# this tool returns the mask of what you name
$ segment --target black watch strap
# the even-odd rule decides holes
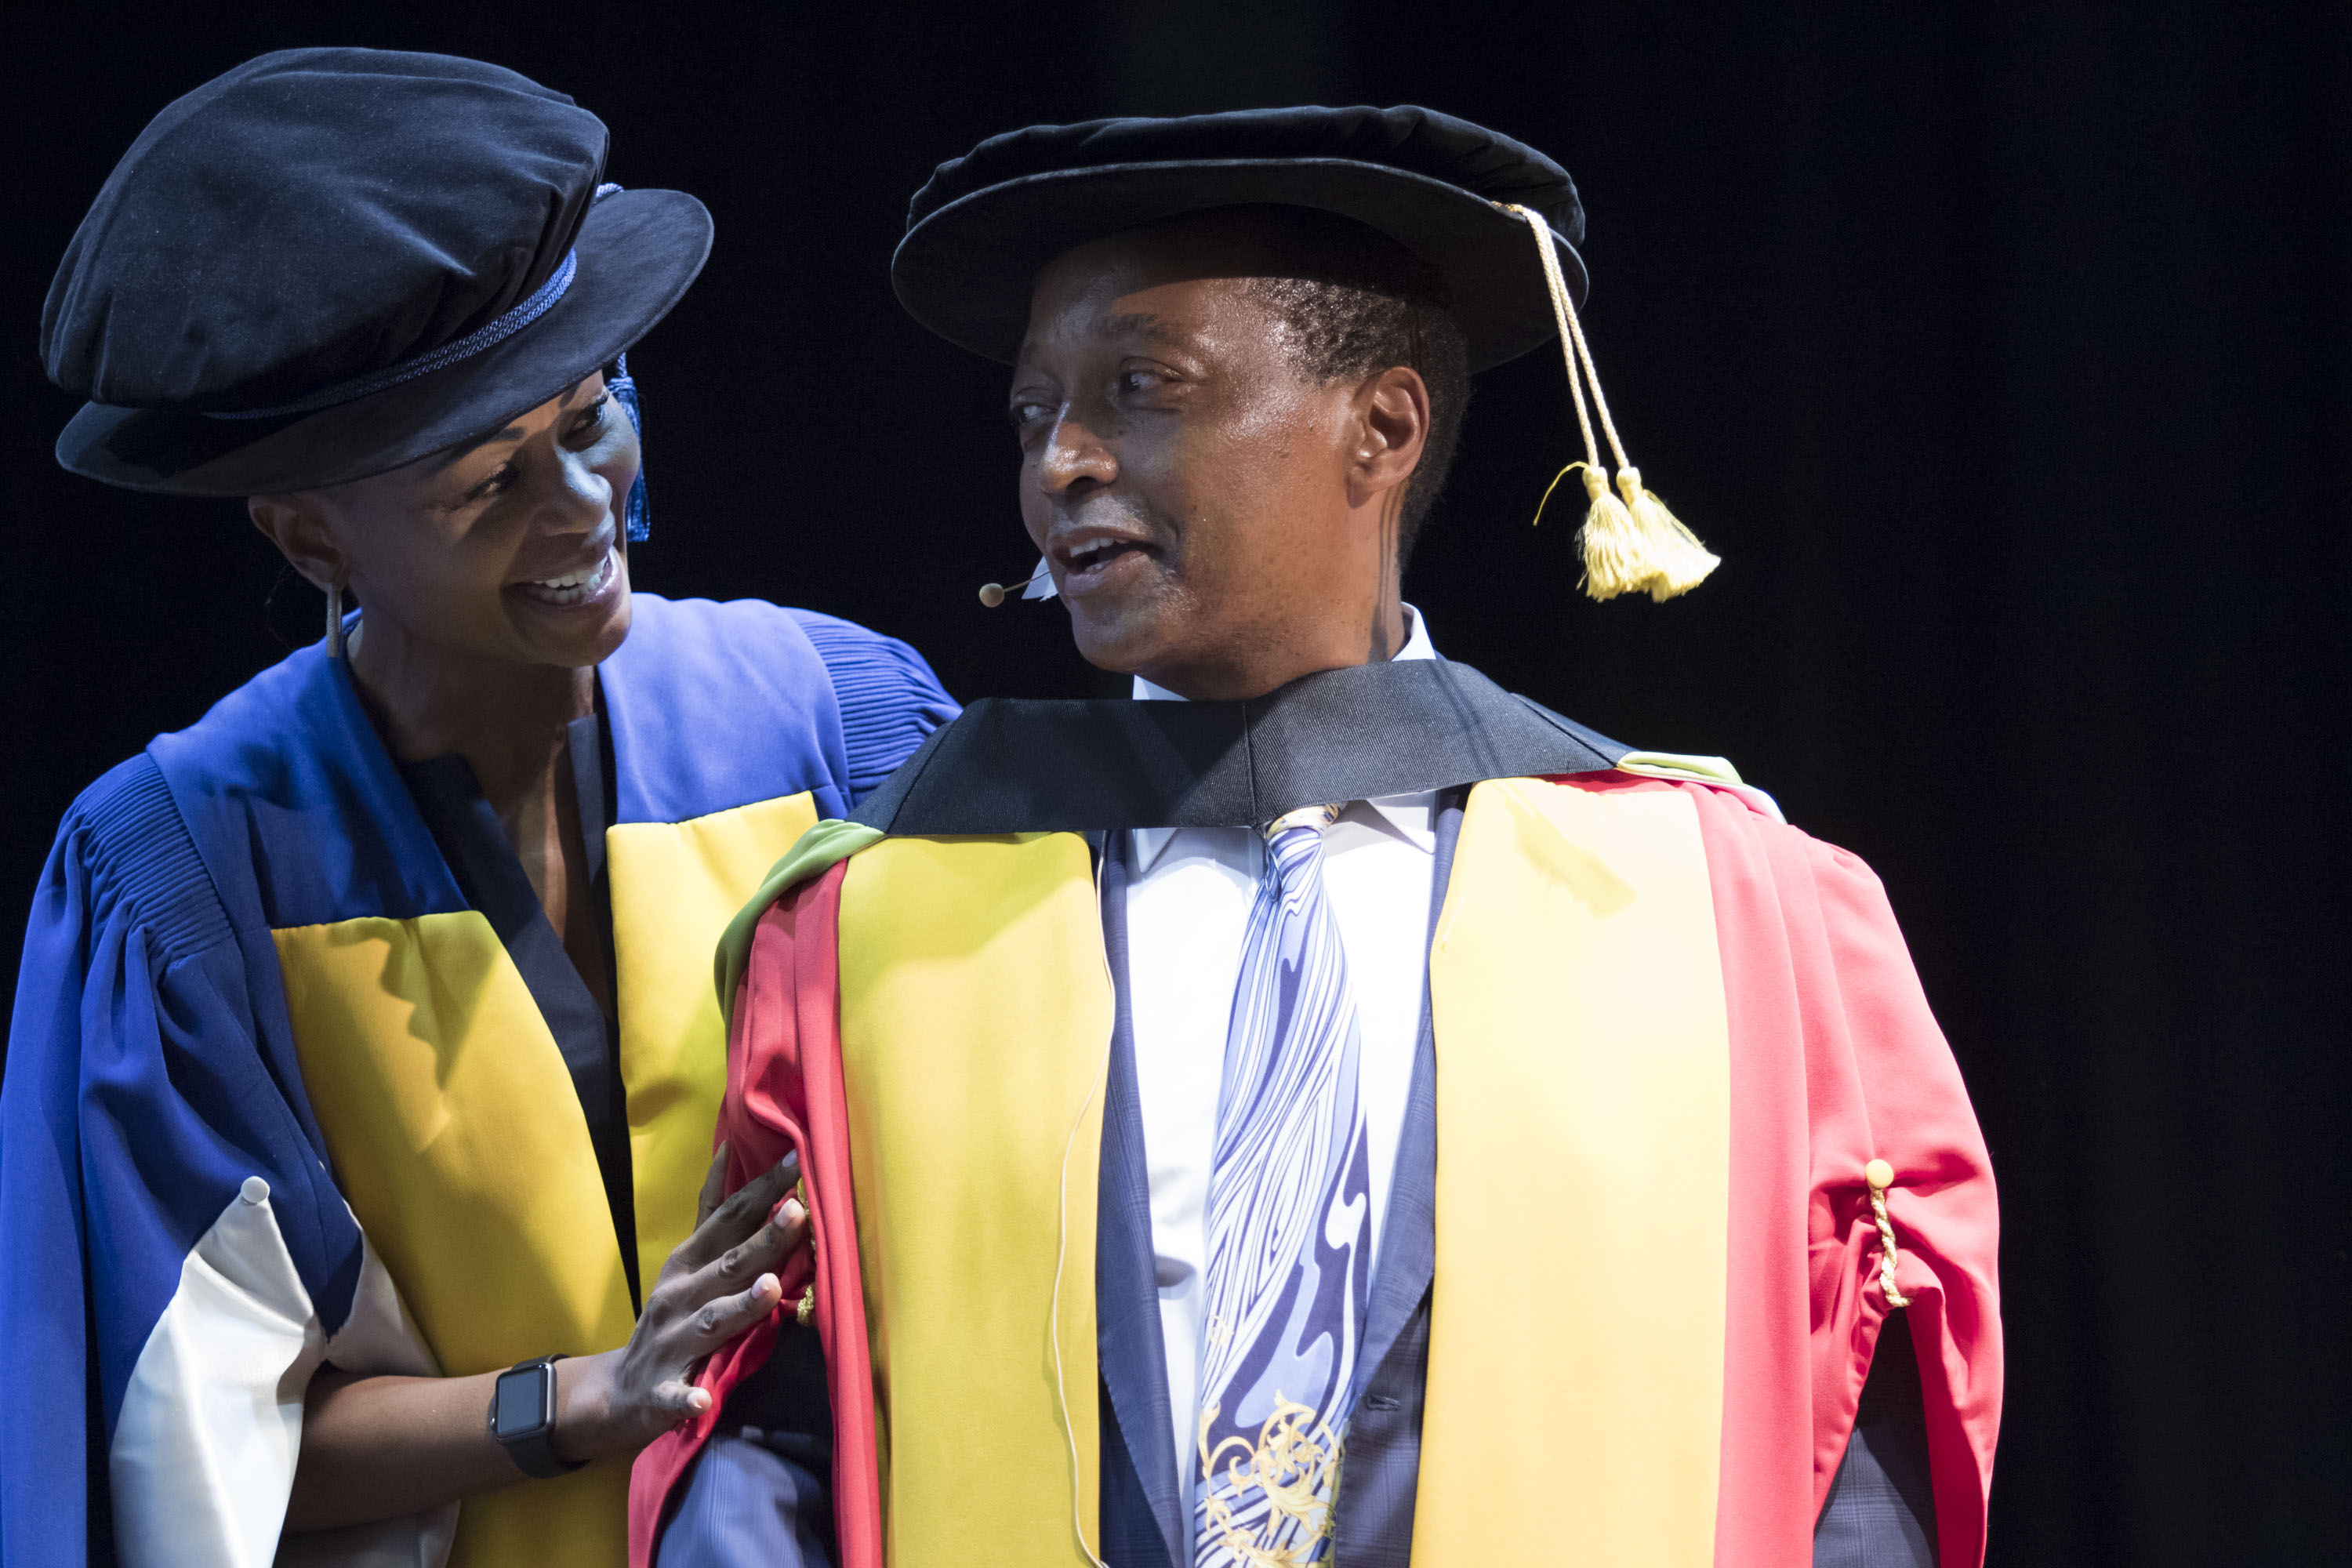
[[[551,1355],[527,1360],[498,1376],[488,1414],[488,1432],[526,1475],[537,1479],[551,1479],[581,1468],[581,1463],[562,1460],[553,1448],[556,1409],[556,1382],[552,1364],[562,1356]]]

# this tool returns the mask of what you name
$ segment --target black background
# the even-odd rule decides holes
[[[1481,377],[1456,475],[1406,584],[1444,650],[1629,742],[1728,755],[1810,831],[1862,852],[1883,874],[1978,1104],[2004,1191],[2008,1390],[1990,1552],[1996,1564],[2341,1561],[2352,1492],[2347,1221],[2347,487],[2352,487],[2352,25],[2345,9],[2150,4],[2103,20],[2043,5],[1748,6],[1728,20],[1654,6],[1157,3],[1127,6],[456,6],[17,11],[11,24],[0,364],[5,364],[5,925],[17,930],[57,817],[84,783],[317,631],[319,599],[289,581],[235,503],[138,498],[63,476],[48,450],[74,403],[42,382],[34,341],[47,277],[112,161],[168,100],[263,48],[331,41],[478,54],[572,93],[614,129],[611,179],[694,191],[717,215],[719,247],[698,288],[632,359],[646,395],[656,535],[635,556],[638,584],[672,595],[762,595],[844,614],[918,642],[956,693],[1085,694],[1103,685],[1071,652],[1058,606],[979,607],[973,584],[1026,571],[998,371],[931,340],[898,313],[884,272],[908,195],[939,160],[1028,121],[1298,101],[1419,101],[1483,121],[1554,153],[1574,172],[1591,212],[1589,330],[1634,458],[1727,564],[1688,600],[1591,605],[1576,595],[1571,509],[1530,530],[1533,500],[1576,445],[1557,358],[1540,353]]]

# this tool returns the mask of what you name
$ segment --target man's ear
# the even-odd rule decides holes
[[[298,574],[324,593],[338,584],[348,584],[352,563],[333,542],[325,518],[314,493],[257,495],[247,499],[248,514],[256,528],[272,541]]]
[[[1363,506],[1383,492],[1397,489],[1409,480],[1419,465],[1429,435],[1431,420],[1428,388],[1417,371],[1396,365],[1370,377],[1360,385],[1355,400],[1356,437],[1348,469],[1350,506]]]

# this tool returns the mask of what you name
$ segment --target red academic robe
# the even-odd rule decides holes
[[[1600,854],[1610,855],[1606,811],[1635,804],[1652,818],[1670,794],[1694,815],[1728,1041],[1728,1121],[1720,1235],[1656,1240],[1660,1267],[1609,1289],[1662,1301],[1680,1288],[1677,1247],[1721,1247],[1697,1278],[1719,1281],[1722,1365],[1711,1500],[1713,1533],[1679,1559],[1780,1568],[1810,1564],[1812,1527],[1851,1433],[1887,1302],[1882,1238],[1864,1172],[1874,1159],[1893,1167],[1886,1206],[1896,1245],[1895,1275],[1917,1350],[1942,1563],[1979,1563],[2001,1387],[1995,1191],[1986,1150],[1952,1056],[1933,1019],[1879,881],[1858,858],[1776,821],[1737,791],[1612,772],[1483,785],[1489,823],[1510,803],[1529,857],[1559,856],[1525,803],[1570,808],[1601,824]],[[815,1227],[812,1320],[825,1346],[836,1430],[834,1500],[843,1568],[881,1568],[894,1514],[885,1437],[892,1378],[917,1377],[911,1357],[877,1375],[886,1313],[917,1307],[881,1302],[867,1283],[902,1239],[860,1232],[861,1208],[877,1203],[854,1160],[852,1104],[844,1068],[842,906],[863,859],[840,858],[786,889],[758,921],[733,1005],[728,1093],[719,1125],[735,1185],[796,1150],[806,1173]],[[664,1508],[718,1419],[714,1412],[651,1447],[637,1463],[632,1505],[632,1563],[649,1564]],[[763,1360],[810,1275],[796,1268],[778,1316],[710,1360],[699,1380],[718,1399]],[[1445,1134],[1441,1121],[1438,1321],[1472,1313],[1474,1290],[1448,1298]],[[1059,1415],[1078,1472],[1093,1429],[1089,1381],[1083,1411],[1066,1391]],[[1431,1491],[1486,1462],[1447,1467],[1423,1460],[1418,1561],[1434,1510]],[[1089,1482],[1055,1493],[1066,1527],[1076,1501],[1083,1558]],[[1570,1434],[1542,1473],[1559,1475],[1592,1435]],[[1092,1205],[1091,1147],[1070,1140],[1090,1163],[1063,1184]],[[1553,1435],[1511,1428],[1489,1440],[1541,1449]],[[1073,1228],[1066,1212],[1060,1244],[1091,1246],[1091,1221]],[[1457,858],[1450,896],[1480,871]],[[1066,1272],[1090,1282],[1091,1260],[1080,1256]],[[1491,855],[1521,854],[1502,833]],[[975,1452],[988,1446],[985,1428],[967,1433]]]

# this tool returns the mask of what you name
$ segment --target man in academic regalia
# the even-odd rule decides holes
[[[770,1450],[771,1347],[810,1324],[823,1339],[832,1398],[831,1500],[841,1563],[1977,1563],[2001,1386],[1993,1186],[1980,1134],[1876,879],[1853,857],[1802,836],[1724,763],[1629,750],[1443,658],[1400,574],[1451,455],[1472,373],[1559,338],[1586,426],[1587,588],[1679,593],[1715,563],[1626,462],[1580,329],[1581,211],[1564,171],[1515,141],[1432,111],[1316,109],[1032,129],[986,142],[918,194],[893,276],[909,311],[950,340],[1009,363],[1025,525],[1045,557],[1028,596],[1060,594],[1087,658],[1136,679],[1133,702],[978,702],[845,821],[820,824],[774,871],[720,952],[732,1030],[725,1131],[738,1181],[798,1150],[816,1240],[778,1313],[705,1369],[720,1405],[639,1459],[631,1510],[635,1561],[792,1563],[803,1549],[744,1499],[809,1495]]]

